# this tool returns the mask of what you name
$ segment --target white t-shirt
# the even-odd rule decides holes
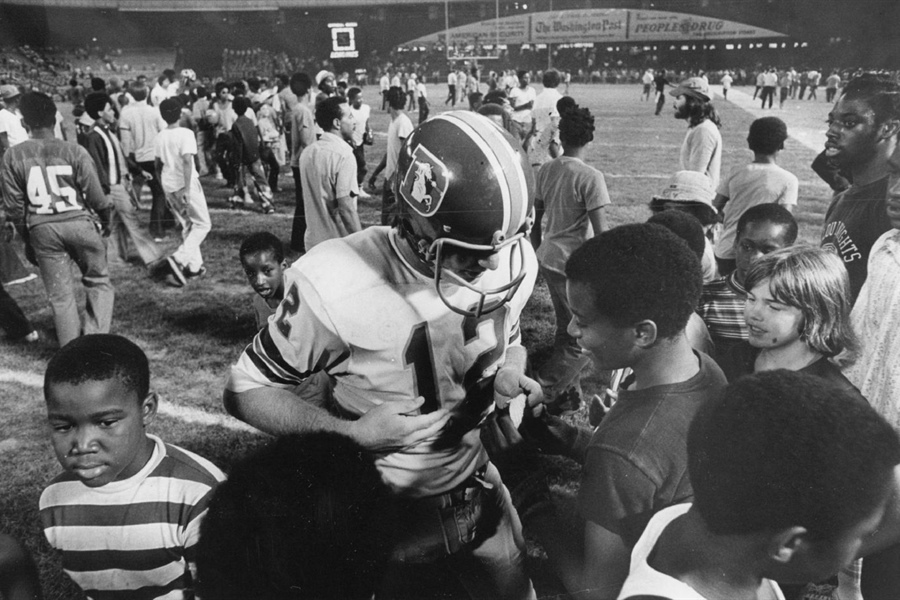
[[[746,210],[759,204],[770,203],[785,205],[796,205],[798,200],[799,181],[796,176],[774,163],[751,163],[734,168],[719,185],[717,193],[730,198],[725,206],[723,224],[715,249],[715,256],[724,259],[731,259],[735,257],[733,246],[736,235],[737,222]]]
[[[10,148],[28,139],[28,134],[22,123],[22,118],[21,113],[17,109],[15,113],[11,112],[7,108],[3,108],[0,112],[0,133],[6,133]]]
[[[161,183],[165,192],[170,193],[183,189],[185,182],[183,156],[188,155],[197,155],[196,139],[193,131],[182,126],[161,131],[154,140],[155,156],[162,161],[163,165],[161,176]],[[192,174],[191,179],[198,177],[194,161],[190,161]]]
[[[711,600],[700,594],[693,588],[677,579],[655,570],[648,564],[647,559],[653,552],[660,536],[669,524],[687,512],[692,505],[687,503],[674,505],[661,510],[653,516],[631,553],[631,564],[629,574],[618,597],[619,600],[624,600],[630,597],[643,595],[658,596],[675,600]],[[763,580],[762,588],[769,586],[772,593],[764,596],[785,600],[778,584],[770,580]]]
[[[514,108],[526,104],[535,100],[536,96],[536,91],[532,86],[528,86],[524,89],[517,86],[511,90],[509,97]],[[532,118],[532,109],[526,109],[528,110],[514,111],[511,118],[516,122],[530,125]]]
[[[427,100],[428,95],[427,94],[426,84],[419,82],[416,87],[418,98],[423,98]]]
[[[353,145],[357,147],[363,145],[363,136],[365,132],[367,123],[370,116],[371,108],[368,104],[362,103],[359,109],[354,109],[351,104],[351,112],[354,118],[354,128],[352,137]]]
[[[457,82],[457,78],[456,73],[451,71],[448,75],[447,80],[447,84],[450,86],[456,86]]]
[[[392,120],[389,126],[387,137],[386,167],[384,173],[385,179],[390,179],[397,170],[399,155],[401,149],[402,141],[410,135],[414,129],[412,122],[405,113],[400,113],[397,118]]]
[[[689,128],[684,140],[680,154],[680,160],[681,170],[687,170],[700,172],[706,174],[711,180],[713,189],[717,188],[719,184],[722,152],[722,138],[718,127],[710,120],[706,119],[696,126]]]
[[[725,74],[721,79],[722,88],[726,90],[730,89],[733,81],[733,78],[729,75]]]

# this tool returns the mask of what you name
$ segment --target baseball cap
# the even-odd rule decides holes
[[[322,70],[317,73],[315,80],[317,86],[324,80],[329,77],[334,78],[334,74],[331,72],[326,70]]]
[[[683,95],[691,96],[704,101],[709,101],[711,98],[708,84],[705,79],[698,77],[691,77],[681,82],[673,89],[669,91],[669,94],[675,97]]]
[[[665,188],[653,198],[653,202],[697,202],[705,204],[711,207],[715,194],[711,179],[703,173],[685,170],[676,172],[668,181]]]
[[[0,85],[0,95],[4,100],[12,98],[21,95],[20,89],[14,85],[5,84],[7,85]]]

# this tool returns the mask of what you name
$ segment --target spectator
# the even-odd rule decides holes
[[[232,103],[237,118],[232,126],[231,134],[233,141],[233,157],[236,173],[236,184],[233,196],[230,201],[233,208],[242,202],[245,208],[253,206],[255,197],[261,205],[262,211],[266,214],[274,214],[273,195],[267,181],[260,156],[260,143],[258,129],[246,114],[252,102],[246,97],[238,95]]]
[[[151,392],[148,360],[142,349],[123,337],[111,335],[89,335],[67,344],[51,359],[45,375],[44,390],[52,446],[64,472],[52,480],[40,496],[41,521],[48,543],[61,552],[64,570],[88,597],[131,593],[135,590],[166,589],[173,598],[193,598],[195,554],[200,528],[213,489],[225,478],[219,469],[205,459],[145,432],[156,415],[159,401],[156,392]]]
[[[51,98],[39,91],[23,95],[20,105],[25,125],[30,131],[31,138],[12,148],[4,154],[1,170],[4,208],[8,218],[28,240],[36,258],[52,306],[58,341],[62,347],[83,333],[104,333],[109,331],[113,313],[114,291],[109,278],[105,245],[89,210],[93,210],[99,218],[103,235],[109,235],[111,203],[103,192],[95,167],[88,152],[81,147],[56,139],[53,132],[56,108]],[[72,278],[71,261],[75,261],[81,272],[87,300],[83,323],[80,318]],[[43,187],[51,176],[59,193],[52,193]]]
[[[535,371],[535,379],[543,386],[546,402],[551,405],[568,390],[557,388],[562,383],[573,386],[580,398],[580,386],[577,370],[574,377],[569,376],[572,370],[585,367],[577,340],[566,331],[573,316],[566,296],[565,266],[570,256],[587,240],[608,228],[604,209],[610,200],[603,174],[584,162],[587,149],[594,137],[594,118],[588,109],[579,107],[572,102],[561,102],[559,132],[564,154],[543,165],[537,173],[535,199],[536,221],[532,231],[532,243],[536,247],[541,274],[548,287],[555,315],[556,331],[551,356]],[[542,230],[540,222],[546,213],[548,226]]]
[[[357,166],[357,181],[360,198],[370,198],[370,196],[363,188],[367,170],[365,154],[365,146],[373,143],[372,131],[369,125],[369,119],[371,112],[371,107],[362,100],[362,90],[358,87],[353,87],[348,90],[348,100],[354,121],[354,126],[352,140],[353,151]]]
[[[194,162],[197,151],[196,140],[192,131],[179,125],[182,106],[177,99],[168,98],[160,106],[161,115],[168,127],[158,135],[155,141],[155,161],[156,171],[166,195],[169,206],[182,228],[182,242],[173,254],[166,259],[171,278],[168,283],[177,287],[183,287],[188,280],[200,277],[206,273],[200,247],[212,227],[205,197]]]
[[[821,244],[838,253],[843,259],[850,275],[851,291],[855,300],[866,278],[868,257],[872,246],[879,237],[891,228],[886,209],[888,185],[888,162],[898,145],[898,133],[900,129],[900,85],[890,77],[865,73],[849,82],[828,117],[829,124],[825,146],[826,156],[842,171],[848,171],[852,182],[850,188],[836,194],[826,212]]]
[[[307,226],[301,175],[299,167],[300,157],[304,149],[311,146],[316,140],[315,123],[313,115],[309,107],[309,95],[312,82],[306,73],[294,73],[289,81],[290,89],[296,99],[290,114],[291,148],[291,167],[295,188],[295,211],[292,224],[292,230],[290,246],[293,251],[300,253],[306,252],[305,237]]]
[[[761,203],[772,202],[782,205],[792,212],[797,203],[799,188],[799,182],[796,176],[777,165],[778,154],[783,150],[788,134],[786,124],[778,117],[764,117],[754,121],[750,127],[747,140],[749,148],[754,154],[754,162],[734,168],[720,184],[713,205],[722,216],[723,225],[715,247],[716,262],[720,276],[728,276],[735,269],[734,252],[734,243],[737,221],[748,208]]]
[[[713,189],[717,189],[719,182],[722,151],[722,139],[719,130],[721,124],[712,103],[708,86],[701,78],[693,77],[682,82],[668,93],[675,97],[675,119],[688,120],[689,128],[681,148],[680,159],[680,169],[695,171],[706,174],[712,182]]]
[[[8,149],[28,139],[28,134],[22,123],[22,115],[19,109],[19,103],[21,96],[20,90],[14,85],[0,85],[0,96],[5,106],[0,110],[0,160]]]
[[[414,128],[410,119],[404,111],[405,101],[405,95],[402,88],[392,86],[388,93],[389,106],[391,111],[391,121],[387,134],[387,147],[385,155],[379,165],[371,175],[369,181],[370,186],[374,188],[374,182],[378,173],[384,170],[384,176],[382,200],[381,225],[391,224],[396,213],[395,176],[398,166],[398,161],[401,149],[407,137],[412,133]]]
[[[347,236],[362,229],[356,207],[359,193],[356,177],[357,165],[351,146],[354,122],[350,107],[344,98],[334,97],[319,102],[316,107],[316,122],[323,131],[322,137],[304,151],[300,158],[299,168],[302,182],[307,228],[304,241],[307,251],[325,240]]]
[[[236,174],[232,164],[231,150],[233,146],[233,139],[231,135],[231,129],[237,117],[232,106],[232,98],[228,84],[220,81],[215,86],[216,100],[207,114],[207,120],[214,128],[216,138],[215,147],[215,159],[219,169],[216,179],[224,179],[227,187],[235,187]]]
[[[532,111],[536,95],[534,88],[530,86],[531,74],[525,70],[517,70],[518,86],[511,91],[509,95],[511,103],[513,107],[513,120],[517,125],[519,129],[519,138],[523,143],[530,133],[531,134],[534,125],[532,117]]]
[[[255,293],[253,300],[257,329],[264,327],[284,297],[284,285],[283,272],[288,266],[281,242],[274,234],[267,232],[259,232],[246,237],[240,246],[239,255],[241,265],[248,280]]]
[[[563,96],[557,91],[560,81],[559,72],[553,69],[548,69],[542,76],[543,91],[535,97],[532,113],[534,122],[532,129],[534,133],[531,139],[525,142],[525,147],[528,149],[532,166],[536,168],[557,157],[561,154],[558,128],[560,115],[556,105]]]

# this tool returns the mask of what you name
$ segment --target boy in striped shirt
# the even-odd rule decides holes
[[[215,486],[225,477],[211,462],[148,434],[144,430],[157,414],[158,397],[150,391],[148,358],[138,346],[121,336],[103,334],[83,336],[66,345],[49,361],[44,387],[52,446],[65,472],[52,480],[40,497],[40,517],[49,544],[62,552],[63,568],[88,598],[181,599],[193,598],[193,562],[201,522]]]

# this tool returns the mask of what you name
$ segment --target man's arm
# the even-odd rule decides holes
[[[105,157],[106,149],[98,133],[91,131],[85,137],[85,148],[90,156],[99,179],[104,194],[110,194],[110,187],[108,181],[108,172],[105,164]]]
[[[603,206],[602,206],[595,209],[588,211],[588,217],[593,229],[595,237],[608,229],[608,219]]]
[[[713,201],[713,206],[718,212],[722,212],[726,204],[730,199],[729,197],[722,194],[718,193]]]
[[[356,200],[349,195],[336,198],[338,216],[349,234],[362,230],[357,210]]]
[[[694,133],[686,164],[682,165],[682,169],[706,173],[711,161],[716,148],[719,142],[716,137],[704,129],[694,130]]]

